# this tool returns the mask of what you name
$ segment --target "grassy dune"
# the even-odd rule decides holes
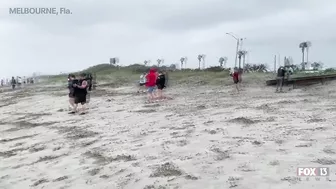
[[[193,70],[189,69],[183,70],[168,70],[169,85],[186,85],[190,84],[195,85],[227,85],[232,83],[232,80],[229,74],[229,70],[221,70],[217,68],[210,68],[206,70]],[[140,74],[148,70],[151,67],[147,67],[139,65],[134,65],[126,67],[116,67],[105,64],[101,64],[86,69],[74,74],[78,74],[82,72],[86,72],[95,73],[97,78],[97,84],[113,84],[118,85],[133,84],[137,84]],[[274,73],[246,73],[243,78],[246,84],[247,83],[255,82],[260,83],[265,83],[265,81],[274,77]],[[66,82],[67,73],[62,75],[44,76],[43,77],[47,82],[53,84],[58,83],[62,83]],[[167,68],[159,68],[163,70],[167,70]]]
[[[168,70],[169,85],[228,85],[232,84],[232,80],[229,74],[229,70],[224,70],[218,67],[212,67],[205,70],[194,70],[190,69],[182,70],[172,70],[166,67],[162,67],[161,70]],[[96,74],[97,82],[98,85],[104,84],[103,85],[107,84],[117,86],[137,84],[140,74],[144,72],[149,70],[150,67],[145,66],[137,64],[124,67],[120,67],[112,66],[108,64],[101,64],[88,68],[74,74],[78,74],[82,72],[88,72]],[[265,73],[255,72],[253,73],[244,73],[243,78],[245,84],[259,84],[264,85],[267,80],[276,78],[274,73]],[[45,81],[52,84],[59,83],[66,83],[67,74],[62,75],[44,76]],[[310,73],[298,72],[290,77],[300,77],[318,75],[331,74],[335,74],[336,72],[333,70],[328,69],[328,70],[315,73]]]

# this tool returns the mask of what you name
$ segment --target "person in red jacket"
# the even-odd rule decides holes
[[[146,86],[148,90],[148,99],[150,102],[154,100],[155,98],[154,89],[155,91],[156,83],[157,75],[156,70],[155,68],[151,68],[149,72],[146,76]]]
[[[232,75],[233,80],[236,87],[237,93],[239,93],[239,88],[240,78],[240,74],[238,69],[236,68],[234,68],[234,71]]]

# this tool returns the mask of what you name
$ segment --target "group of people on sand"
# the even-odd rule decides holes
[[[285,83],[285,79],[288,82],[290,76],[293,72],[293,70],[284,66],[280,66],[277,71],[276,82],[277,82],[276,87],[276,93],[280,92],[281,94],[283,91],[283,86]],[[241,74],[242,76],[242,70],[237,69],[239,68],[234,68],[233,72],[230,73],[233,79],[237,93],[239,93],[240,89],[240,84],[242,80]]]
[[[74,114],[78,112],[82,115],[86,114],[87,107],[86,106],[90,100],[90,93],[88,92],[92,90],[92,78],[91,74],[85,74],[83,73],[79,75],[79,79],[76,79],[76,76],[73,74],[69,74],[68,79],[69,98],[69,102],[71,107],[69,114]],[[166,72],[164,71],[159,71],[155,68],[150,68],[149,72],[144,72],[140,77],[139,84],[138,93],[143,92],[147,92],[149,102],[153,102],[157,100],[161,100],[166,98],[163,94],[163,89],[165,89],[167,85]],[[229,72],[231,76],[235,85],[235,89],[238,94],[241,89],[240,85],[242,81],[242,69],[235,68]],[[277,88],[277,93],[280,87],[280,92],[282,91],[283,81],[286,74],[286,70],[281,66],[278,71],[277,80]],[[78,108],[79,103],[82,107]]]
[[[13,76],[10,80],[6,79],[5,81],[5,79],[1,79],[0,84],[1,87],[7,86],[11,86],[13,90],[14,89],[15,89],[17,85],[20,88],[22,84],[33,84],[34,82],[34,78],[30,78],[24,79],[26,78],[22,79],[21,77],[17,76],[15,80],[15,77]]]
[[[69,101],[71,108],[69,114],[76,114],[77,112],[81,115],[82,115],[86,114],[87,106],[85,106],[89,103],[90,99],[90,92],[92,89],[92,75],[90,74],[81,73],[80,75],[79,73],[79,78],[78,80],[74,74],[69,74],[68,77]],[[81,107],[79,108],[78,106],[80,103]]]
[[[152,102],[156,100],[161,100],[166,98],[163,94],[163,89],[166,88],[167,84],[166,74],[168,74],[164,71],[159,71],[158,72],[156,68],[151,68],[148,73],[144,72],[140,77],[139,84],[138,93],[143,92],[147,92],[148,96],[148,102]],[[242,80],[242,70],[237,69],[239,68],[234,68],[230,73],[233,79],[233,81],[235,85],[236,92],[239,93],[240,89],[240,84]]]
[[[163,89],[166,88],[167,81],[166,76],[166,72],[164,71],[159,71],[155,68],[151,68],[147,74],[147,72],[143,73],[140,77],[138,93],[142,90],[143,92],[147,91],[148,97],[148,101],[151,102],[155,101],[156,100],[161,100],[165,98],[165,96],[163,94]]]

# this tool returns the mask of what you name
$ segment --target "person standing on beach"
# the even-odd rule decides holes
[[[166,86],[165,85],[166,82],[165,75],[162,71],[160,71],[156,81],[157,89],[158,89],[157,92],[157,97],[158,99],[162,99],[163,98],[162,91]]]
[[[92,90],[92,82],[93,78],[91,73],[90,73],[86,75],[86,79],[88,83],[87,91],[86,104],[89,105],[90,99],[90,94]]]
[[[286,71],[283,66],[280,66],[278,70],[277,71],[277,77],[276,79],[277,83],[276,92],[284,92],[282,90],[282,89],[284,81],[284,76],[285,78]],[[280,91],[279,90],[280,87]]]
[[[16,85],[16,81],[14,77],[14,75],[11,80],[12,89],[14,90]]]
[[[146,85],[148,92],[148,98],[149,102],[152,102],[155,98],[154,89],[155,91],[156,81],[157,77],[156,70],[155,68],[151,68],[149,72],[146,76]]]
[[[21,87],[22,81],[21,77],[17,77],[17,85],[20,89]]]
[[[71,114],[72,114],[76,112],[75,99],[74,101],[75,97],[75,88],[72,86],[75,84],[77,84],[76,79],[74,74],[69,74],[68,79],[68,86],[69,92],[68,97],[69,95],[69,101],[71,108],[71,112],[68,113]]]
[[[81,104],[80,115],[82,115],[86,114],[86,102],[87,90],[88,84],[85,78],[85,74],[80,74],[80,78],[78,84],[74,84],[73,87],[75,88],[74,92],[75,100],[75,108],[77,109],[78,104]]]
[[[140,93],[140,89],[141,90],[145,88],[146,81],[146,77],[147,73],[145,71],[140,77],[139,84],[139,88],[137,92],[138,93]]]
[[[165,77],[165,88],[169,87],[169,81],[168,83],[169,79],[169,75],[167,71],[164,71],[163,73]]]
[[[239,74],[240,76],[238,68],[234,68],[234,70],[232,74],[233,82],[234,82],[237,93],[239,93],[240,78]]]
[[[285,66],[286,75],[285,73],[286,77],[286,86],[290,85],[289,84],[290,76],[292,75],[293,71],[291,67],[287,66],[286,68]]]

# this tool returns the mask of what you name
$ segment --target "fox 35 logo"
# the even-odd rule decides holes
[[[327,167],[298,167],[297,170],[297,176],[329,176],[330,174],[329,168]]]

